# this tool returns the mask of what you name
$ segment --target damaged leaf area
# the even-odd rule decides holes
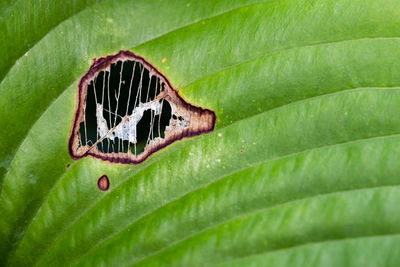
[[[153,153],[178,140],[212,131],[215,124],[215,113],[210,110],[194,106],[183,100],[165,77],[154,67],[144,59],[128,51],[121,51],[117,54],[95,60],[88,72],[81,79],[78,88],[78,104],[69,141],[69,151],[72,158],[77,159],[87,156],[91,156],[112,162],[132,164],[140,163]]]

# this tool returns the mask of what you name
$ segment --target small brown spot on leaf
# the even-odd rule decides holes
[[[102,175],[98,180],[98,188],[103,191],[107,191],[109,188],[109,180],[107,176],[108,175]]]
[[[70,166],[69,162],[66,166],[68,169]]]

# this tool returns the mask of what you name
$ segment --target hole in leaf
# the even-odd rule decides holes
[[[215,112],[191,105],[183,100],[172,87],[167,79],[156,69],[142,58],[128,51],[121,51],[116,55],[96,60],[89,70],[82,78],[78,86],[79,99],[71,136],[69,142],[69,150],[72,157],[78,159],[88,155],[113,162],[128,163],[139,163],[158,150],[175,141],[183,138],[193,136],[213,130],[215,122]]]

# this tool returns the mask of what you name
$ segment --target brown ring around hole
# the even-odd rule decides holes
[[[87,73],[81,78],[78,88],[78,103],[74,118],[72,129],[68,144],[71,157],[76,160],[88,156],[90,156],[114,163],[131,164],[139,164],[157,151],[162,149],[172,143],[179,140],[210,132],[214,129],[216,118],[214,111],[193,105],[183,99],[165,76],[152,65],[143,58],[129,51],[120,51],[118,54],[105,57],[95,60]],[[115,64],[120,61],[122,62],[129,61],[140,63],[150,73],[159,79],[165,86],[165,90],[156,97],[166,100],[173,108],[178,116],[182,116],[187,125],[175,128],[175,124],[169,123],[165,131],[165,136],[159,140],[153,139],[145,146],[144,151],[139,154],[134,153],[130,150],[127,152],[101,151],[97,146],[103,139],[107,140],[107,134],[100,138],[96,138],[89,144],[86,139],[81,145],[80,128],[80,123],[85,124],[85,119],[86,99],[90,82],[94,81],[100,72],[106,73],[111,67],[112,64]],[[116,127],[124,123],[120,123],[112,128],[108,127],[108,133],[112,134]],[[126,114],[124,118],[131,120],[131,114]],[[129,144],[133,143],[129,140]],[[85,131],[84,136],[87,136]],[[97,129],[99,124],[97,123]]]

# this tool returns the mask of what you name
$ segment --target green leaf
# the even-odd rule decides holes
[[[299,266],[398,266],[400,262],[400,178],[400,2],[396,0],[282,0],[146,1],[47,1],[3,0],[0,4],[0,215],[0,264],[7,266],[156,266],[160,265]],[[77,100],[77,83],[95,58],[115,53],[120,50],[130,50],[144,57],[166,75],[188,102],[216,111],[217,123],[214,132],[174,143],[138,165],[113,164],[92,158],[71,160],[67,145]],[[110,189],[104,192],[97,189],[97,179],[104,174],[110,178]]]

